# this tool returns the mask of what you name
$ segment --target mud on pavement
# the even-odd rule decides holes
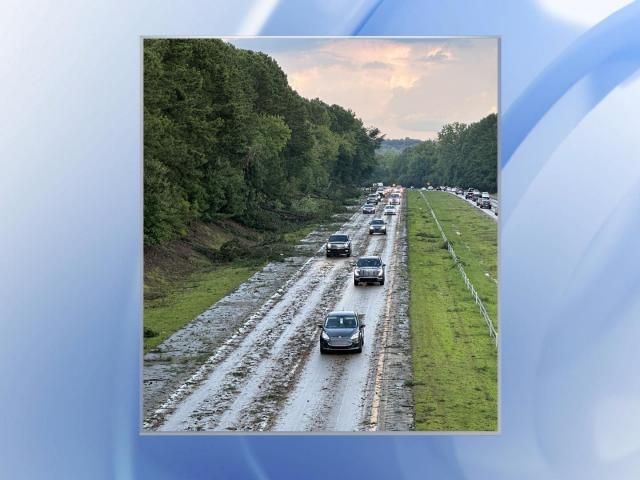
[[[295,388],[311,354],[317,354],[318,323],[331,310],[352,281],[350,261],[346,259],[328,260],[320,253],[327,236],[339,228],[320,228],[302,241],[298,251],[312,254],[311,258],[301,256],[270,264],[231,294],[224,298],[144,357],[144,429],[168,431],[268,431],[274,429],[283,406]],[[371,399],[376,396],[375,430],[409,430],[414,425],[410,383],[411,373],[406,264],[406,224],[404,210],[397,220],[398,234],[393,249],[393,274],[396,284],[394,292],[387,289],[386,298],[389,304],[384,321],[377,321],[376,338],[384,324],[386,331],[385,345],[374,345],[374,352],[367,357],[366,384],[361,391],[349,390],[349,398],[359,397],[354,415],[361,419],[355,430],[371,430]],[[366,227],[367,217],[357,212],[339,230],[351,234],[354,244],[354,256],[379,252],[388,241],[370,237]],[[322,397],[330,400],[343,392],[324,392],[339,385],[350,360],[345,356],[325,365]],[[296,424],[292,430],[330,430],[331,426],[323,423],[317,419],[303,426]],[[377,361],[382,348],[385,354],[383,363]],[[366,295],[359,299],[368,303]]]
[[[408,255],[406,211],[406,202],[401,212],[402,220],[398,227],[397,247],[395,252],[397,263],[395,264],[394,291],[390,299],[390,312],[386,321],[388,328],[381,347],[384,351],[384,360],[381,367],[381,372],[375,372],[379,391],[375,392],[372,404],[366,409],[369,420],[368,431],[411,431],[415,429],[414,403],[411,385],[413,379],[409,309],[410,293],[408,271]],[[372,388],[376,388],[375,383]]]
[[[351,213],[334,215],[334,219],[339,224],[321,225],[302,240],[296,248],[298,255],[284,259],[282,262],[271,262],[251,277],[233,292],[220,300],[143,357],[143,418],[147,419],[153,412],[164,404],[179,388],[192,379],[218,349],[231,350],[252,327],[256,320],[274,306],[278,301],[280,296],[295,279],[303,274],[309,263],[310,257],[316,256],[329,235],[337,229],[337,225],[344,223],[346,228],[357,214]]]

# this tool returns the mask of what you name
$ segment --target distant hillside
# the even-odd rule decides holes
[[[381,144],[377,151],[379,153],[384,153],[387,151],[393,151],[402,152],[406,148],[413,146],[421,142],[420,140],[409,138],[407,137],[403,139],[384,139]]]

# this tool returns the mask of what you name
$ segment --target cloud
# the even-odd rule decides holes
[[[420,132],[437,131],[443,126],[442,119],[434,118],[428,113],[414,113],[401,116],[397,119],[398,127],[414,132]]]
[[[298,40],[300,49],[293,42],[291,48],[274,50],[260,48],[260,39],[256,37],[254,45],[245,40],[241,47],[264,51],[275,58],[287,75],[293,88],[307,98],[319,98],[329,104],[338,104],[351,109],[368,125],[377,127],[390,138],[432,138],[444,124],[456,121],[468,123],[479,119],[494,111],[498,101],[497,71],[497,40],[484,38],[450,39],[419,39],[349,38],[318,40]],[[296,42],[296,38],[285,41]]]
[[[420,56],[415,59],[419,62],[426,63],[437,63],[448,62],[454,60],[454,56],[450,49],[439,47],[441,48],[436,48],[424,55]]]
[[[375,62],[369,62],[362,65],[362,68],[372,70],[386,70],[390,69],[389,65],[388,65],[383,62],[377,61],[373,61]]]

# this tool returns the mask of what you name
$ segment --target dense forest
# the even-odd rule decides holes
[[[479,188],[484,191],[497,192],[497,114],[491,114],[477,122],[469,124],[455,123],[445,125],[439,132],[436,140],[428,140],[407,148],[401,152],[385,151],[378,155],[379,164],[374,173],[387,184],[394,184],[421,186],[428,184]]]
[[[261,229],[275,228],[287,219],[308,220],[327,207],[327,202],[341,198],[373,173],[376,164],[375,151],[383,138],[378,129],[365,127],[353,112],[337,105],[328,105],[317,99],[309,100],[302,97],[289,86],[286,75],[272,58],[263,53],[240,49],[218,39],[197,39],[181,40],[146,39],[144,45],[144,245],[157,245],[184,236],[193,222],[206,222],[229,218],[242,224]]]

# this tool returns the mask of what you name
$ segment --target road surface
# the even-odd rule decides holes
[[[391,295],[397,282],[406,282],[406,246],[403,203],[397,215],[387,215],[387,235],[368,235],[368,223],[372,218],[382,216],[383,204],[378,205],[376,215],[354,214],[339,230],[351,234],[353,245],[353,258],[325,258],[323,247],[305,263],[265,302],[247,317],[246,312],[236,328],[185,382],[175,388],[158,408],[145,415],[145,431],[175,432],[180,431],[356,431],[383,429],[410,429],[412,421],[411,391],[407,380],[411,378],[406,295]],[[320,355],[318,344],[319,330],[317,325],[330,310],[354,310],[365,315],[365,342],[362,354],[346,353]],[[386,265],[386,285],[353,286],[352,261],[363,255],[381,255]],[[396,404],[392,413],[387,407]],[[394,421],[383,421],[391,415]]]

